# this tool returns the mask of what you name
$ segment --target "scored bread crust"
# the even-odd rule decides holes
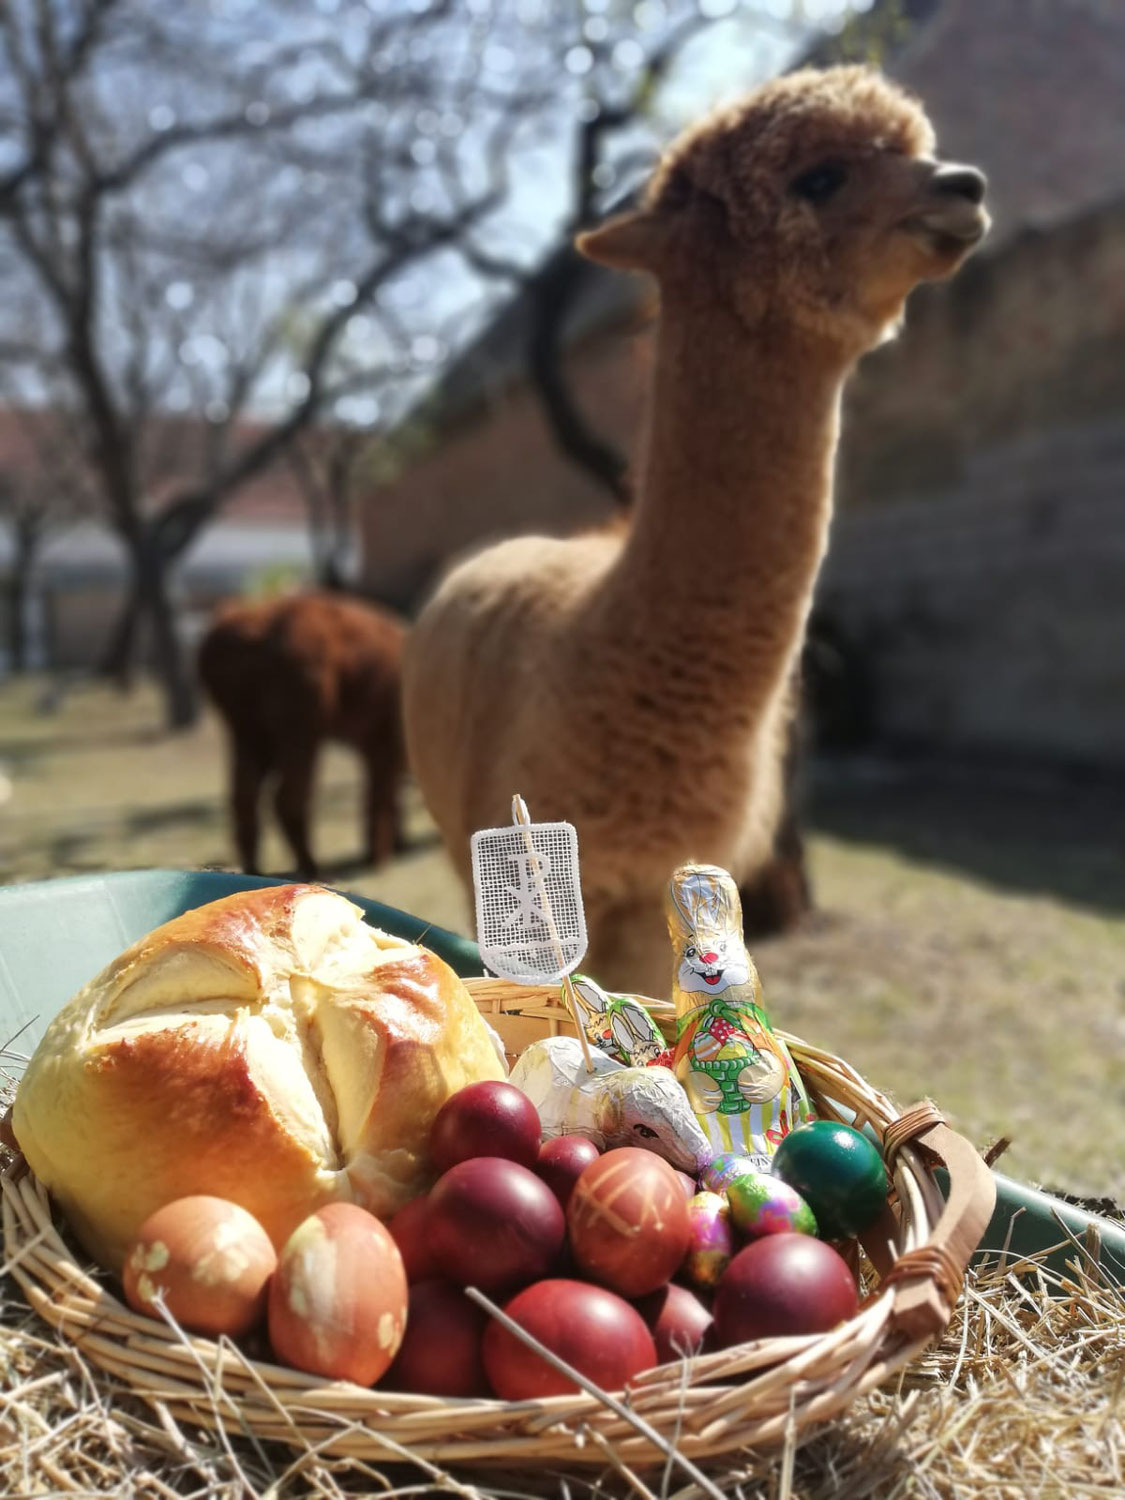
[[[470,1081],[503,1078],[504,1069],[476,1006],[458,977],[436,954],[367,926],[354,903],[316,886],[289,885],[236,894],[186,913],[149,933],[105,968],[53,1019],[20,1084],[13,1113],[13,1130],[29,1166],[54,1196],[81,1242],[102,1265],[119,1270],[129,1241],[151,1211],[178,1197],[202,1192],[232,1199],[258,1218],[278,1249],[303,1217],[329,1201],[353,1201],[387,1219],[433,1179],[427,1149],[431,1122],[444,1100]]]

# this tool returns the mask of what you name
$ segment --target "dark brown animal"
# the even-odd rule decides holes
[[[366,858],[377,865],[401,845],[396,792],[404,764],[400,708],[400,663],[405,627],[392,615],[359,601],[328,594],[309,593],[261,602],[238,602],[223,608],[201,642],[198,658],[199,677],[229,729],[231,757],[231,812],[240,861],[249,874],[257,871],[260,797],[266,780],[275,779],[274,807],[301,874],[313,878],[317,867],[308,838],[316,756],[324,740],[340,741],[357,749],[364,762],[366,775]]]

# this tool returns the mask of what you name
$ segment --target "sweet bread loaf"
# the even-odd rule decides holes
[[[186,913],[145,936],[88,984],[52,1021],[18,1089],[13,1130],[30,1167],[53,1194],[86,1248],[105,1266],[118,1269],[131,1235],[151,1211],[176,1197],[201,1192],[229,1198],[254,1213],[278,1247],[302,1218],[327,1201],[353,1201],[387,1218],[432,1180],[426,1147],[433,1117],[446,1098],[471,1080],[503,1078],[504,1069],[473,1000],[452,970],[432,952],[364,925],[359,907],[315,885],[288,885],[240,893]]]

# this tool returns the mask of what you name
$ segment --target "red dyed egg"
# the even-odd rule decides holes
[[[473,1285],[486,1292],[510,1289],[542,1278],[552,1270],[564,1243],[565,1221],[562,1208],[550,1188],[530,1170],[508,1159],[481,1157],[459,1163],[442,1176],[429,1195],[429,1222],[434,1261],[441,1275],[461,1286]]]
[[[539,1154],[542,1131],[539,1115],[531,1101],[521,1090],[504,1081],[482,1080],[465,1086],[446,1100],[434,1119],[430,1137],[430,1156],[438,1171],[443,1172],[460,1162],[478,1157],[495,1157],[513,1160],[528,1168],[535,1167]]]
[[[377,1218],[355,1205],[336,1202],[321,1209],[299,1224],[283,1247],[267,1299],[269,1336],[276,1357],[284,1363],[316,1375],[370,1385],[385,1372],[397,1352],[403,1336],[407,1305],[407,1283],[401,1255],[388,1230]]]
[[[567,1207],[567,1224],[573,1256],[585,1274],[627,1297],[639,1297],[668,1282],[683,1260],[690,1242],[691,1228],[687,1202],[676,1172],[663,1159],[644,1149],[628,1147],[608,1151],[582,1173]]]
[[[713,1320],[712,1313],[694,1293],[677,1283],[670,1283],[638,1301],[636,1306],[653,1335],[659,1364],[698,1354],[705,1347],[709,1347]]]
[[[521,1291],[503,1310],[537,1340],[580,1373],[607,1391],[620,1390],[628,1381],[657,1362],[653,1338],[638,1311],[612,1292],[579,1281],[556,1279],[539,1282]],[[503,1400],[523,1400],[572,1393],[579,1387],[493,1319],[484,1334],[483,1355],[486,1372],[496,1394]]]
[[[251,1214],[237,1204],[207,1194],[180,1198],[161,1207],[144,1221],[126,1255],[122,1283],[127,1301],[135,1311],[159,1317],[153,1301],[159,1294],[172,1317],[186,1329],[206,1335],[240,1337],[265,1315],[267,1282],[277,1266],[277,1256],[265,1230]]]
[[[589,1140],[579,1135],[563,1135],[543,1142],[535,1170],[553,1191],[565,1210],[574,1187],[583,1170],[600,1157],[599,1149]]]
[[[857,1285],[845,1261],[831,1246],[804,1233],[772,1234],[751,1243],[734,1257],[720,1281],[714,1304],[715,1328],[720,1348],[765,1337],[808,1334],[826,1331],[856,1314],[858,1303]]]
[[[443,1280],[424,1280],[410,1287],[406,1330],[403,1341],[384,1384],[411,1393],[453,1397],[487,1396],[490,1392],[482,1360],[482,1341],[489,1319],[487,1313],[470,1301],[462,1290]]]
[[[408,1282],[412,1284],[435,1277],[438,1273],[434,1260],[429,1228],[429,1199],[424,1195],[409,1201],[390,1221],[388,1228],[401,1254]]]

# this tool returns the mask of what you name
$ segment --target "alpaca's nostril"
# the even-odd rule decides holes
[[[986,187],[986,179],[983,173],[970,166],[949,164],[938,167],[933,178],[933,187],[940,192],[965,198],[978,206],[983,200]]]

